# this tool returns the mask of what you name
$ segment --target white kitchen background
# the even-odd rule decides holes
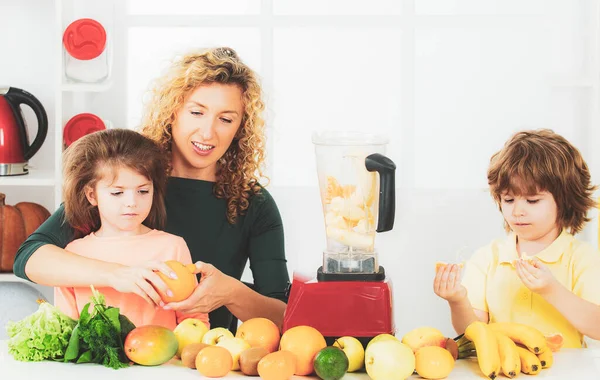
[[[267,105],[269,189],[276,199],[284,221],[289,272],[314,273],[321,262],[325,239],[311,134],[315,130],[355,130],[381,133],[389,135],[388,156],[397,164],[395,229],[376,237],[379,259],[393,283],[395,321],[399,335],[419,325],[433,325],[453,337],[447,304],[433,293],[434,262],[468,258],[474,249],[503,234],[501,217],[486,188],[486,168],[490,157],[517,130],[542,127],[555,129],[579,147],[591,168],[594,183],[600,183],[600,29],[600,6],[596,0],[314,0],[292,1],[268,0],[131,0],[127,1],[39,0],[0,0],[0,84],[25,89],[40,99],[49,115],[49,134],[41,150],[31,160],[31,178],[0,178],[0,191],[7,194],[7,204],[33,200],[53,211],[60,202],[60,162],[62,127],[71,116],[81,112],[93,112],[117,127],[135,128],[139,124],[145,92],[151,79],[158,76],[175,53],[206,46],[226,45],[236,49],[242,58],[261,75]],[[62,84],[62,31],[72,20],[84,16],[104,19],[113,48],[112,80],[108,85],[81,87]],[[596,246],[598,241],[597,212],[580,237]],[[243,278],[252,281],[249,270]],[[32,113],[26,115],[34,126]]]

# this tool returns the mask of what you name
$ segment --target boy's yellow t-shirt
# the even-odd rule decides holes
[[[516,248],[516,235],[512,233],[505,239],[495,240],[490,244],[478,250],[466,263],[462,283],[466,287],[472,307],[488,313],[490,322],[515,322],[534,326],[545,335],[561,333],[564,339],[563,347],[583,347],[583,335],[550,304],[539,295],[531,291],[522,283],[517,274],[513,262],[519,258]],[[552,244],[534,256],[547,265],[554,276],[561,284],[581,298],[600,306],[600,252],[588,244],[577,240],[564,230]]]

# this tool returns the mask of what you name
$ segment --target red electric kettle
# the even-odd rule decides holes
[[[27,163],[30,158],[39,150],[45,139],[47,134],[48,124],[47,114],[41,103],[33,95],[26,91],[13,87],[7,88],[0,88],[0,176],[22,175],[28,173]],[[26,125],[22,115],[20,106],[23,104],[29,106],[34,112],[37,119],[38,129],[32,144],[30,146]]]

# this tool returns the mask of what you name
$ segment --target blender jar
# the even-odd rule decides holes
[[[322,272],[327,273],[377,273],[379,269],[375,240],[375,233],[391,230],[393,224],[395,209],[394,163],[384,155],[388,139],[382,136],[355,132],[321,132],[313,134],[313,142],[315,146],[317,169],[326,231],[327,247],[324,253]]]

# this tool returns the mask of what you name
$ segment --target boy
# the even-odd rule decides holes
[[[600,253],[590,245],[576,240],[573,235],[579,232],[588,220],[586,212],[597,204],[592,198],[595,187],[591,185],[588,168],[579,151],[564,138],[550,130],[518,132],[492,157],[488,171],[488,182],[491,193],[503,216],[508,237],[491,243],[477,251],[466,263],[462,282],[458,264],[445,265],[437,271],[434,283],[434,293],[448,301],[451,310],[453,327],[460,335],[472,321],[495,322],[515,322],[534,326],[545,335],[562,334],[565,347],[582,347],[584,334],[595,340],[600,338]]]

